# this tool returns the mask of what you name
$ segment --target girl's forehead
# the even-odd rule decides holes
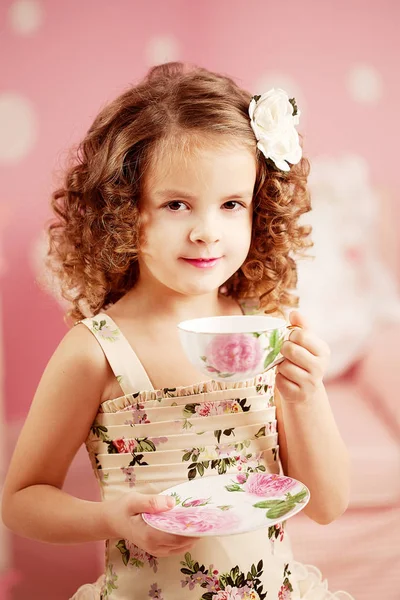
[[[253,189],[256,176],[256,149],[230,140],[203,140],[201,144],[189,146],[181,143],[171,144],[157,152],[150,164],[146,179],[146,187],[148,191],[163,188],[168,189],[172,186],[178,185],[183,186],[187,185],[196,187],[205,185],[243,188],[242,191]]]

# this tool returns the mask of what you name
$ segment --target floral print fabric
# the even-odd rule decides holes
[[[104,500],[113,499],[132,490],[144,493],[159,493],[172,486],[192,479],[229,473],[235,486],[252,486],[260,494],[267,486],[272,495],[279,492],[269,474],[280,473],[279,450],[274,399],[274,369],[254,379],[232,383],[209,381],[186,387],[154,390],[139,360],[115,323],[105,313],[81,322],[97,337],[124,393],[122,397],[102,402],[86,442],[88,453]],[[294,562],[283,522],[277,526],[233,536],[201,538],[189,554],[158,559],[150,555],[128,540],[112,539],[106,541],[105,571],[96,583],[84,585],[77,591],[72,600],[265,600],[296,600],[303,599],[324,600],[336,597],[329,593],[325,583],[306,568]],[[196,507],[187,505],[182,508],[186,517],[197,518]],[[229,512],[222,511],[218,517],[221,521],[232,518]],[[215,347],[216,358],[222,361],[223,357]],[[211,523],[207,520],[198,525],[206,527]]]

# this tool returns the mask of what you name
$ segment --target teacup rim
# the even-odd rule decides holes
[[[177,324],[178,330],[188,333],[193,333],[197,335],[229,335],[242,333],[246,334],[263,333],[284,328],[288,325],[284,318],[267,315],[261,315],[255,314],[253,315],[225,315],[206,317],[199,317],[197,318],[184,320]],[[274,327],[258,328],[253,330],[249,330],[241,332],[230,331],[226,332],[206,331],[198,331],[192,328],[187,328],[189,323],[199,322],[209,320],[215,320],[227,318],[235,320],[241,320],[244,318],[251,318],[264,319],[264,318],[280,322],[280,325]]]

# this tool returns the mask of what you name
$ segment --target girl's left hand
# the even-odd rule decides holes
[[[276,386],[286,402],[295,402],[304,401],[310,398],[323,387],[323,378],[329,362],[330,352],[329,346],[309,329],[302,315],[297,311],[292,311],[289,316],[291,325],[296,326],[291,332],[288,340],[283,343],[281,353],[285,360],[276,367]]]

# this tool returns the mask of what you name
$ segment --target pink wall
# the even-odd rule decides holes
[[[256,83],[263,79],[278,87],[291,80],[288,91],[296,93],[303,112],[302,127],[307,155],[355,152],[369,160],[373,184],[384,191],[393,222],[397,229],[400,221],[398,190],[398,160],[400,80],[398,74],[400,5],[397,0],[320,2],[316,0],[274,2],[266,0],[207,0],[197,3],[186,0],[119,2],[70,0],[66,2],[45,0],[30,3],[41,12],[33,26],[35,14],[18,16],[15,2],[3,0],[0,5],[1,43],[0,122],[7,130],[0,147],[1,208],[5,206],[11,213],[1,235],[7,269],[0,282],[3,299],[6,382],[6,411],[9,419],[21,418],[26,414],[43,368],[65,330],[61,311],[52,299],[38,289],[31,265],[32,248],[49,214],[48,203],[56,170],[60,167],[67,148],[79,140],[102,105],[144,74],[151,61],[149,45],[156,36],[172,38],[169,51],[159,52],[158,61],[171,57],[189,61],[236,76],[253,93],[263,92]],[[36,133],[31,148],[13,160],[6,146],[22,123],[2,110],[2,99],[8,91],[18,94],[30,102]],[[400,272],[397,256],[389,256],[389,261]],[[365,65],[368,71],[355,70]]]

